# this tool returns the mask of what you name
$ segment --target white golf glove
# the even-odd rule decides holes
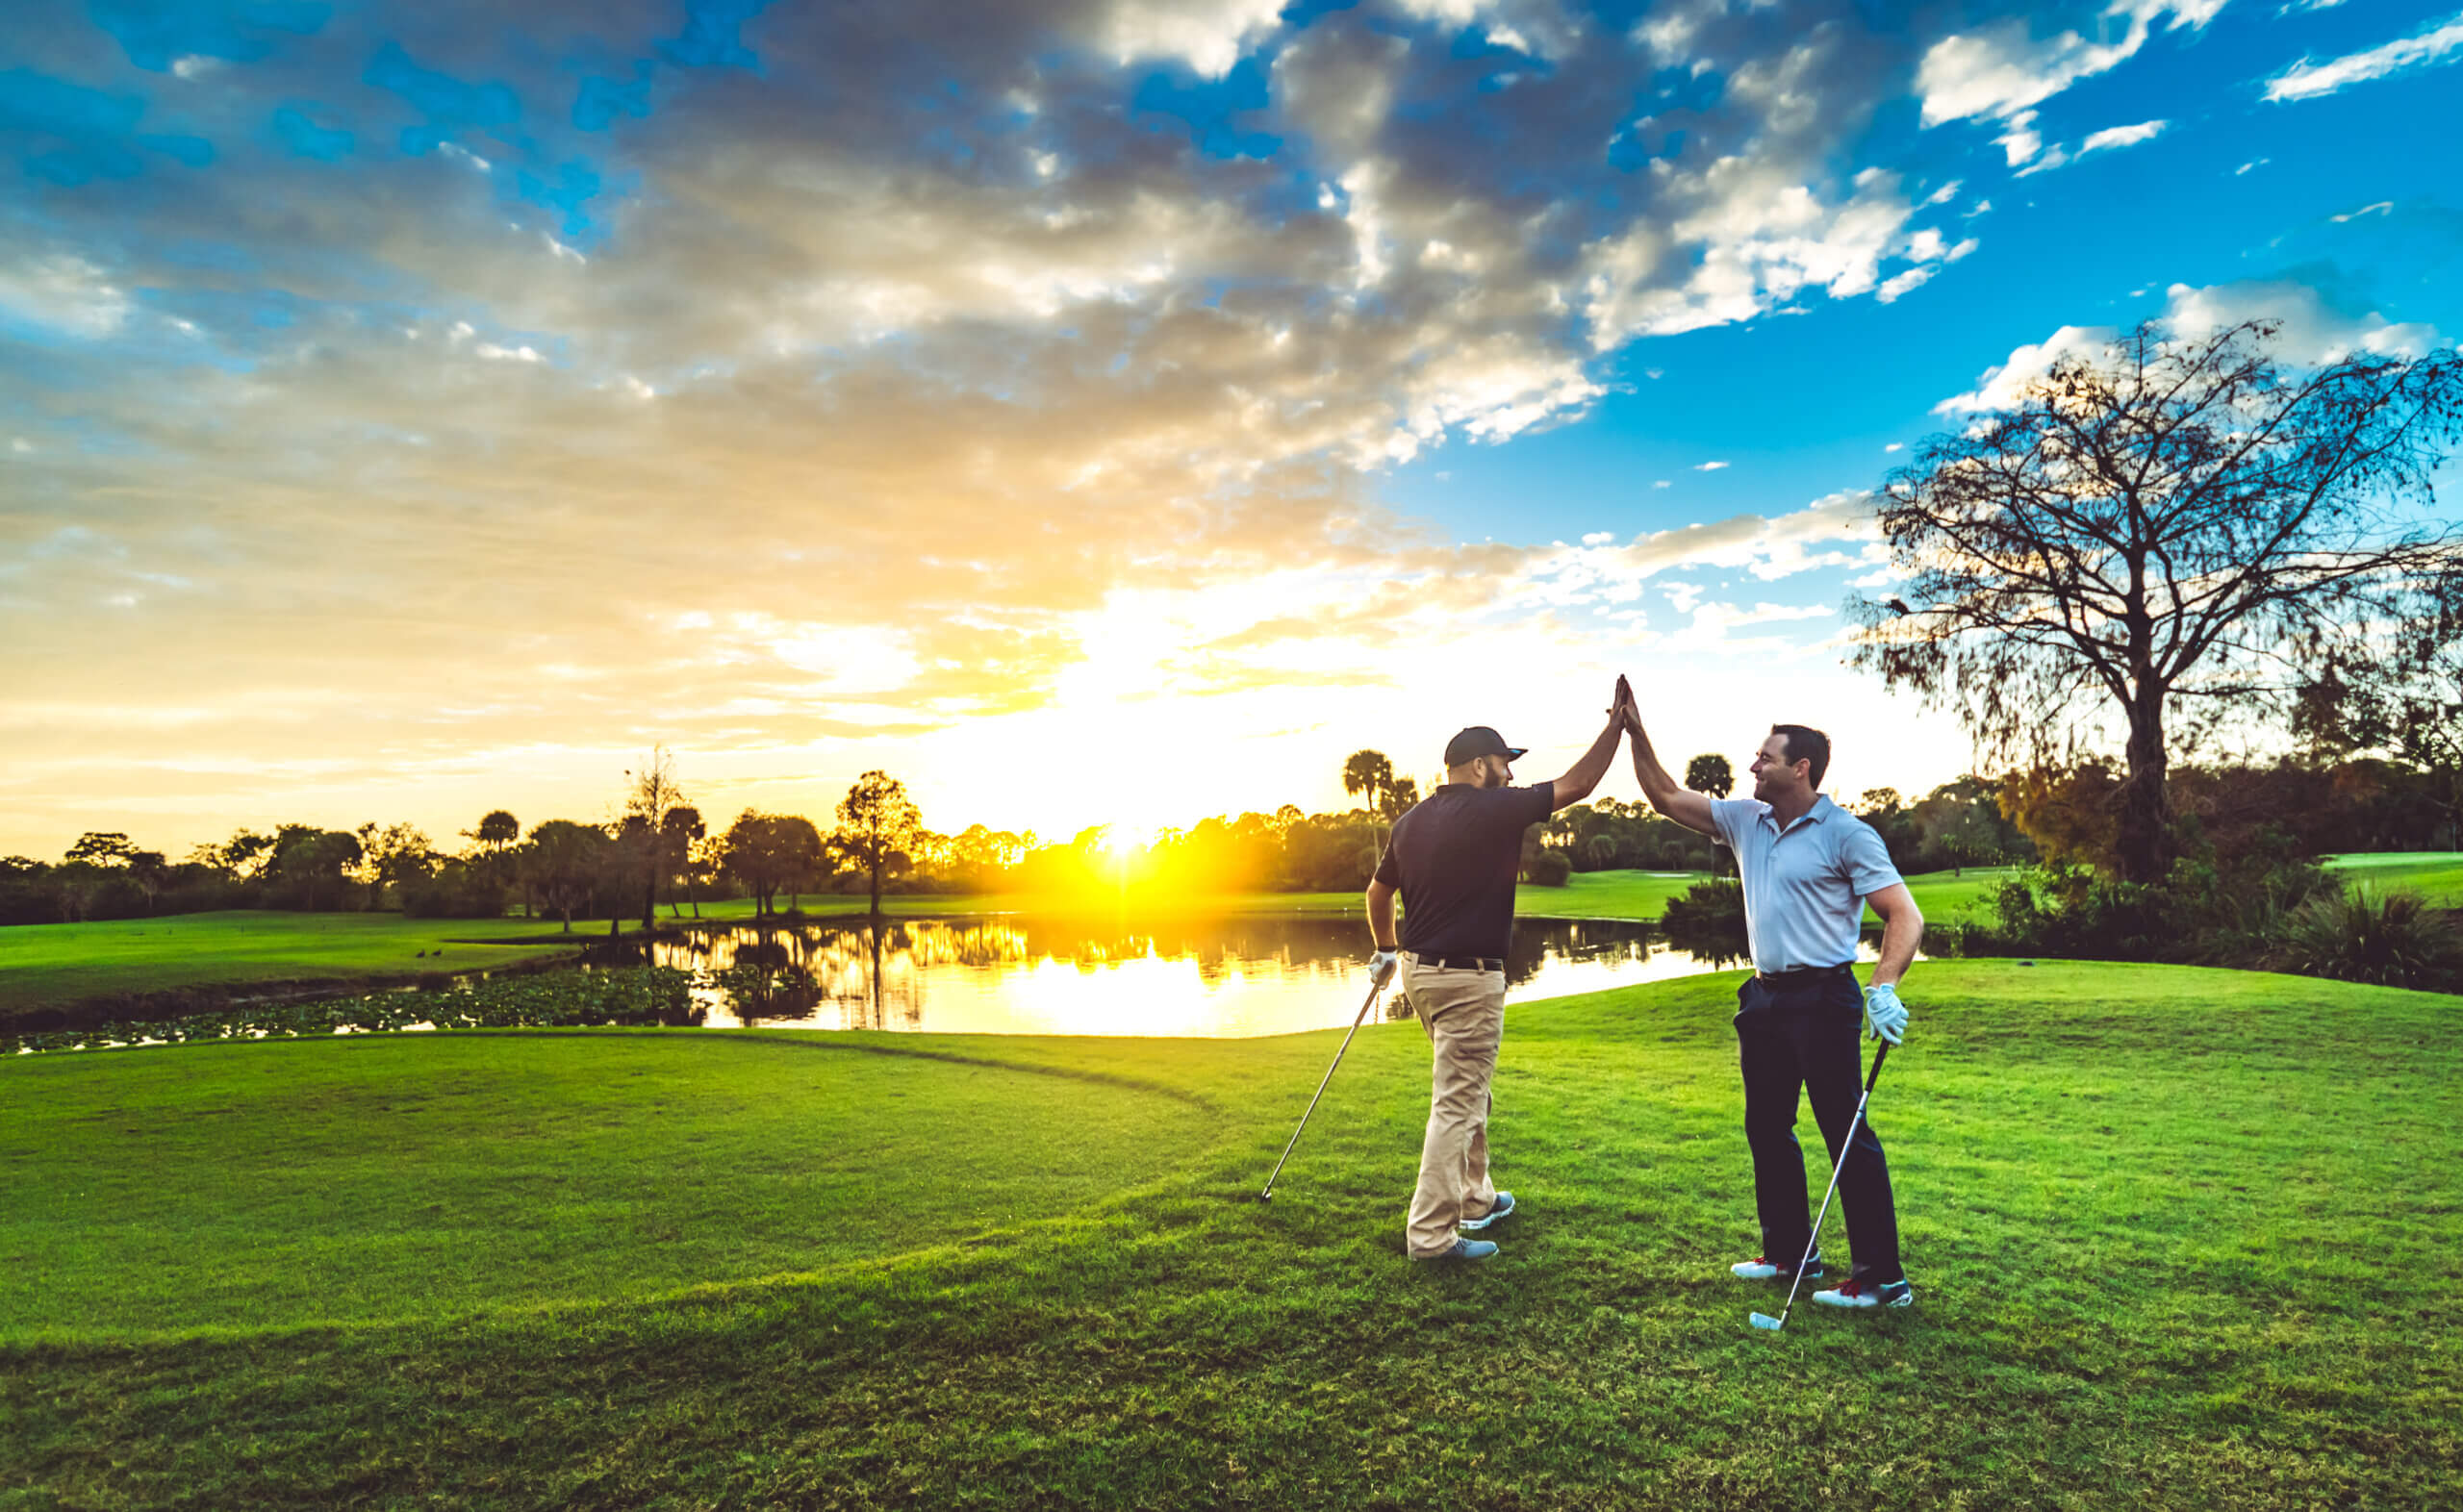
[[[1874,1038],[1885,1041],[1893,1046],[1900,1044],[1908,1021],[1908,1010],[1898,997],[1894,985],[1878,985],[1866,989],[1865,1003],[1869,1029]]]
[[[1397,970],[1399,964],[1398,951],[1388,948],[1374,949],[1370,963],[1373,988],[1383,988],[1389,983]]]

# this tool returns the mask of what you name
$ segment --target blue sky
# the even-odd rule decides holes
[[[1749,751],[1772,718],[1810,719],[1841,738],[1838,789],[1928,786],[1967,764],[1960,731],[1841,668],[1841,600],[1891,581],[1861,502],[1908,444],[2111,329],[2280,317],[2287,359],[2451,344],[2463,218],[2456,184],[2463,19],[2450,5],[2170,0],[2017,8],[1710,0],[1591,9],[1546,0],[1270,1],[394,6],[303,0],[13,5],[0,31],[0,632],[18,652],[0,690],[0,847],[50,855],[85,827],[132,828],[173,849],[247,822],[411,818],[443,838],[490,806],[590,819],[642,747],[670,744],[705,807],[823,810],[860,769],[900,771],[943,827],[1178,823],[1239,807],[1337,806],[1340,757],[1374,744],[1424,778],[1456,725],[1493,721],[1561,766],[1594,729],[1607,678],[1633,670],[1670,748]]]

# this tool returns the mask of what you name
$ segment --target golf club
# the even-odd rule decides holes
[[[1783,1329],[1807,1266],[1817,1247],[1819,1233],[1854,1137],[1891,1045],[1885,1041],[1879,1043],[1869,1072],[1846,1134],[1827,1191],[1781,1314],[1776,1319],[1755,1310],[1750,1316],[1750,1323],[1757,1328],[1772,1331]]]
[[[1259,1201],[1271,1201],[1273,1187],[1307,1123],[1370,1007],[1397,970],[1390,966],[1383,974],[1373,972],[1369,992],[1309,1104],[1259,1196]]]

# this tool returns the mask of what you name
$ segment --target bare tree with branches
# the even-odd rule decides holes
[[[2395,636],[2435,633],[2435,602],[2463,568],[2463,537],[2425,520],[2431,473],[2463,425],[2463,361],[2450,349],[2416,359],[2362,351],[2306,367],[2277,356],[2275,321],[2250,321],[2196,338],[2144,324],[2095,356],[2065,358],[2009,407],[1920,443],[1914,461],[1890,476],[1880,509],[1880,530],[1905,584],[1898,596],[1851,604],[1864,628],[1851,663],[1962,712],[1984,761],[2044,760],[2072,749],[2121,716],[2128,775],[2119,798],[2117,851],[2127,880],[2158,881],[2171,863],[2171,814],[2164,788],[2171,741],[2206,732],[2232,716],[2284,703],[2312,669]]]
[[[625,770],[627,782],[622,835],[643,876],[642,928],[647,931],[655,927],[654,910],[657,891],[672,849],[672,839],[667,832],[669,815],[687,801],[676,780],[673,757],[663,745],[656,745],[639,768]]]

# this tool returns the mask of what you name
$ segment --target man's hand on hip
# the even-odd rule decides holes
[[[1866,1011],[1869,1029],[1874,1038],[1885,1041],[1893,1046],[1900,1044],[1908,1021],[1908,1010],[1899,998],[1894,985],[1877,985],[1866,989],[1865,995]]]

